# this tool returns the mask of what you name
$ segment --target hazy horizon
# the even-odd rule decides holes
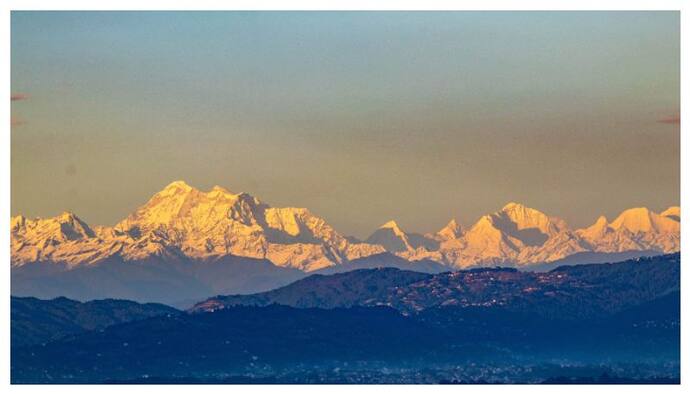
[[[234,192],[246,191],[272,206],[305,206],[344,234],[365,237],[391,218],[410,232],[436,231],[454,217],[465,226],[513,200],[566,220],[573,228],[591,225],[600,214],[613,220],[622,210],[643,205],[657,212],[680,203],[680,20],[678,12],[356,12],[352,13],[294,12],[107,12],[11,12],[12,147],[11,213],[29,216],[53,216],[68,209],[92,225],[113,225],[175,179],[205,191],[218,184]]]

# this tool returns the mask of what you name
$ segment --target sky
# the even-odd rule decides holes
[[[680,202],[680,13],[676,12],[74,12],[13,12],[11,16],[11,213],[47,217],[71,210],[91,225],[114,225],[170,182],[180,179],[204,191],[218,184],[234,192],[246,191],[272,206],[305,206],[345,234],[365,237],[389,219],[395,219],[405,231],[437,231],[453,217],[466,226],[513,200],[563,218],[574,228],[589,225],[602,213],[611,220],[625,209],[644,205],[657,212]]]

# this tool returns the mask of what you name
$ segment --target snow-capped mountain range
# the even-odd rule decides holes
[[[143,260],[152,256],[163,258],[188,257],[194,259],[208,260],[229,255],[265,259],[280,267],[287,267],[309,272],[388,251],[411,261],[432,260],[452,268],[463,268],[479,266],[521,266],[556,261],[580,252],[610,253],[636,251],[674,252],[680,250],[680,208],[672,207],[659,214],[644,208],[627,209],[611,222],[602,216],[591,227],[571,230],[563,220],[517,203],[509,203],[497,212],[481,217],[472,227],[464,228],[454,220],[436,233],[422,235],[403,231],[394,220],[378,228],[364,243],[340,234],[323,219],[304,208],[274,208],[246,193],[236,194],[218,186],[205,193],[179,180],[167,186],[125,219],[112,227],[91,227],[72,213],[64,213],[56,217],[29,219],[19,215],[11,219],[11,262],[15,267],[34,262],[57,262],[72,267],[94,264],[116,255],[127,261]]]

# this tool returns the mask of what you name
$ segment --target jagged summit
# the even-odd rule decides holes
[[[530,209],[529,208],[523,204],[515,202],[508,202],[508,203],[504,205],[501,209],[501,211],[520,210]]]
[[[54,217],[29,219],[20,215],[11,219],[11,256],[12,264],[16,265],[31,261],[49,260],[56,256],[61,256],[61,262],[71,265],[77,265],[82,263],[91,255],[98,253],[97,249],[98,239],[94,231],[83,221],[71,212],[64,212]]]
[[[340,234],[322,218],[305,208],[287,207],[272,207],[247,193],[234,193],[221,186],[214,186],[206,193],[182,181],[173,181],[113,227],[90,227],[72,212],[64,212],[52,218],[28,219],[21,215],[11,218],[11,247],[12,265],[18,265],[38,261],[65,263],[69,266],[97,263],[115,255],[125,260],[141,260],[153,256],[164,260],[169,257],[180,256],[206,260],[230,255],[270,260],[275,265],[311,271],[387,251],[409,260],[431,260],[456,268],[504,265],[521,265],[554,261],[579,252],[676,251],[680,248],[680,207],[671,207],[660,214],[643,207],[624,210],[612,223],[602,216],[591,226],[572,232],[563,220],[516,202],[510,202],[496,212],[480,217],[478,221],[465,230],[454,218],[438,232],[424,235],[405,232],[394,219],[386,222],[362,243]]]
[[[379,227],[381,229],[391,229],[397,232],[402,232],[401,228],[395,220],[390,220],[388,221]]]
[[[190,191],[194,189],[196,189],[189,185],[183,180],[176,180],[164,187],[162,191],[176,191],[174,190]]]
[[[657,250],[665,252],[680,250],[680,223],[671,218],[659,215],[644,207],[639,207],[623,211],[613,222],[609,223],[601,216],[592,226],[576,231],[577,235],[587,241],[592,249],[606,253],[623,252],[633,250]]]
[[[217,185],[213,186],[208,192],[204,192],[182,180],[176,180],[167,185],[153,196],[152,199],[156,197],[164,197],[185,196],[191,194],[199,195],[200,194],[210,197],[227,196],[231,196],[238,195],[221,186]]]
[[[636,208],[631,208],[624,211],[611,223],[612,227],[617,228],[624,226],[629,227],[638,228],[648,227],[651,223],[651,212],[648,208],[644,207],[634,207]]]
[[[594,224],[584,230],[599,231],[608,227],[609,226],[609,222],[607,218],[603,215],[602,215],[597,218],[597,219]]]
[[[548,234],[566,229],[565,223],[559,218],[550,217],[538,210],[526,206],[522,204],[511,202],[504,206],[501,211],[494,214],[493,217],[507,217],[519,230],[531,228],[535,228],[543,233]]]
[[[167,194],[171,192],[189,192],[196,191],[194,192],[204,193],[199,189],[193,186],[189,185],[186,181],[182,180],[177,180],[172,182],[167,185],[156,194]],[[218,185],[214,185],[206,194],[215,193],[231,195],[236,195],[233,193],[226,188],[222,186]],[[242,194],[241,192],[236,194]]]
[[[639,207],[626,210],[622,213],[611,223],[611,227],[617,230],[624,228],[632,233],[649,232],[653,231],[659,233],[679,231],[679,223],[669,218],[657,214],[644,207]]]
[[[397,253],[415,253],[418,251],[427,251],[437,249],[440,238],[436,235],[423,235],[415,233],[407,233],[401,229],[395,221],[391,220],[382,225],[372,234],[365,241],[370,244],[380,245],[387,251]]]
[[[603,215],[601,215],[595,222],[593,225],[587,228],[589,230],[596,231],[600,231],[607,228],[609,225],[608,219]]]
[[[552,237],[563,231],[567,231],[567,227],[561,219],[550,217],[539,211],[517,203],[509,203],[500,210],[491,214],[482,216],[467,232],[464,237],[466,241],[466,249],[470,255],[463,258],[471,260],[477,255],[482,259],[494,259],[498,261],[512,261],[517,259],[524,249],[534,247],[539,247],[543,245]]]
[[[464,231],[463,227],[453,218],[449,222],[449,223],[435,234],[440,238],[447,240],[460,238]]]
[[[210,191],[209,190],[209,195],[210,193],[227,194],[234,194],[231,192],[227,189],[223,187],[218,185],[214,185]]]
[[[376,231],[367,238],[365,242],[383,246],[386,250],[394,252],[402,252],[408,250],[413,249],[409,242],[408,236],[399,226],[396,221],[390,219],[389,221],[380,226]]]
[[[215,186],[209,192],[204,192],[187,184],[183,181],[175,181],[153,196],[124,220],[117,224],[114,228],[125,232],[132,228],[152,230],[162,227],[175,228],[182,230],[205,231],[212,227],[220,225],[229,218],[240,221],[246,225],[259,223],[255,217],[258,210],[262,209],[262,202],[247,193],[234,194],[219,186]]]
[[[670,218],[679,222],[680,220],[680,207],[678,206],[671,206],[664,211],[660,213],[660,215],[666,217]]]
[[[77,216],[73,213],[69,211],[63,211],[56,217],[57,219],[62,220],[68,221],[77,219],[78,220]]]
[[[599,216],[595,223],[595,225],[601,226],[606,225],[608,224],[608,220],[605,215],[600,215],[602,216]]]
[[[602,238],[606,233],[613,230],[609,226],[608,220],[605,216],[601,215],[595,222],[595,223],[588,227],[580,230],[578,230],[578,234],[584,238],[589,241],[595,241]]]
[[[61,213],[51,218],[43,218],[37,217],[33,219],[29,219],[22,215],[19,215],[11,218],[11,227],[13,231],[22,229],[33,228],[41,230],[59,232],[66,233],[64,232],[77,233],[86,236],[94,236],[93,232],[87,224],[74,213],[67,211]]]
[[[304,208],[281,208],[271,207],[247,193],[234,194],[222,187],[216,186],[206,193],[182,181],[175,181],[166,186],[128,216],[111,228],[99,226],[97,234],[72,214],[65,214],[49,219],[42,219],[35,223],[16,217],[12,222],[12,260],[19,264],[40,259],[88,264],[96,263],[116,253],[126,260],[140,260],[152,256],[185,256],[197,259],[217,258],[228,255],[266,259],[277,265],[309,271],[384,252],[381,246],[352,242],[337,232],[321,218]],[[85,240],[81,244],[73,240]]]

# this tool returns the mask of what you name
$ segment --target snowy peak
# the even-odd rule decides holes
[[[97,263],[115,254],[128,261],[155,256],[163,259],[184,256],[196,259],[213,259],[228,255],[266,259],[279,266],[311,271],[387,251],[410,260],[430,259],[455,268],[503,265],[522,265],[557,260],[579,252],[676,251],[680,249],[680,207],[671,207],[659,215],[646,208],[635,208],[624,211],[612,223],[602,216],[591,226],[575,231],[570,231],[564,221],[518,203],[509,203],[497,212],[483,216],[466,231],[454,219],[436,233],[424,235],[405,232],[394,219],[382,225],[363,243],[340,234],[322,218],[305,208],[271,207],[248,193],[235,193],[216,185],[206,193],[180,180],[166,186],[114,227],[91,228],[74,214],[66,212],[52,218],[29,219],[23,216],[11,217],[11,259],[14,266],[36,261],[52,261],[72,266]]]
[[[270,260],[273,264],[310,271],[385,251],[381,246],[351,242],[337,232],[321,218],[302,208],[272,208],[247,193],[235,194],[220,186],[215,186],[206,193],[181,181],[175,181],[166,186],[114,227],[98,227],[96,233],[72,214],[64,214],[52,219],[37,222],[18,217],[12,219],[12,259],[19,264],[42,259],[71,263],[96,263],[116,253],[126,260],[141,260],[150,256],[169,257],[182,255],[197,259],[207,259],[230,255]]]
[[[281,231],[293,237],[297,237],[306,231],[316,230],[315,226],[309,224],[311,218],[315,218],[306,208],[270,208],[265,211],[265,219],[268,227]],[[321,226],[326,225],[324,221],[321,225]]]
[[[189,190],[194,189],[193,187],[189,185],[183,180],[176,180],[165,186],[163,190],[181,189],[185,190]]]
[[[380,226],[379,229],[391,229],[395,234],[400,235],[405,234],[395,220],[389,220],[389,221]]]
[[[470,228],[469,233],[497,234],[500,234],[500,230],[495,226],[494,219],[492,215],[484,215]]]
[[[624,229],[634,234],[639,233],[670,233],[679,231],[679,223],[673,219],[663,216],[657,214],[644,207],[639,207],[626,210],[619,215],[610,225],[613,229],[618,230]]]
[[[180,194],[184,194],[190,192],[195,189],[182,180],[178,180],[171,183],[166,186],[159,192],[154,195],[154,197],[157,196],[164,197],[168,196],[172,196]]]
[[[418,252],[425,254],[429,251],[438,249],[439,242],[443,239],[438,239],[433,235],[423,235],[415,233],[407,233],[401,229],[399,225],[394,220],[390,220],[381,226],[372,234],[364,242],[375,245],[380,245],[387,251],[394,253],[402,253],[415,254]]]
[[[83,221],[71,212],[64,212],[59,215],[51,218],[44,218],[28,219],[23,216],[17,216],[11,219],[11,234],[23,238],[32,238],[49,239],[63,241],[70,241],[94,237],[95,235],[92,229]]]
[[[639,207],[623,211],[613,222],[607,223],[605,218],[601,217],[592,226],[577,231],[578,235],[588,242],[593,251],[609,253],[642,250],[655,250],[663,252],[672,252],[680,249],[680,223],[672,218],[659,215],[644,207]]]
[[[60,231],[69,239],[77,239],[93,237],[95,235],[92,229],[82,220],[74,214],[70,212],[64,212],[58,216],[57,221],[60,225]]]
[[[531,209],[527,207],[523,204],[515,202],[508,202],[508,203],[504,205],[500,210],[506,212],[511,211],[526,211]]]
[[[398,228],[398,225],[396,221],[394,220],[390,220],[380,226],[378,227],[381,228]]]
[[[42,218],[28,219],[23,216],[15,216],[11,221],[10,245],[11,251],[11,260],[13,265],[20,265],[27,262],[40,261],[51,261],[67,263],[69,265],[77,265],[90,261],[106,249],[99,245],[99,239],[91,228],[73,213],[65,212],[57,216],[50,218]]]
[[[225,224],[228,218],[240,222],[245,225],[252,225],[257,223],[256,215],[262,202],[247,193],[234,194],[219,186],[215,186],[209,192],[205,193],[187,184],[183,181],[175,181],[156,194],[152,198],[124,220],[116,225],[116,229],[123,231],[128,231],[135,227],[140,230],[153,230],[163,227],[184,230],[201,231]]]
[[[210,191],[209,190],[209,194],[234,194],[225,188],[218,185],[214,185]]]
[[[608,228],[610,224],[609,224],[608,220],[605,216],[601,215],[597,219],[594,224],[593,224],[585,229],[583,230],[588,231],[595,232],[599,232]]]
[[[453,266],[463,268],[481,265],[517,265],[549,261],[586,250],[587,245],[574,232],[570,231],[562,219],[548,216],[542,212],[519,203],[511,202],[495,213],[482,216],[471,228],[455,241],[442,243],[439,253],[451,262]]]
[[[382,225],[372,234],[367,238],[365,242],[382,246],[387,250],[393,252],[401,252],[414,249],[410,243],[407,235],[399,226],[396,221],[390,220]]]
[[[520,249],[525,246],[538,246],[543,244],[551,237],[568,228],[561,219],[550,217],[539,211],[517,203],[509,203],[499,211],[482,217],[472,227],[468,233],[472,234],[471,240],[480,240],[481,244],[475,247],[486,249],[489,254],[494,255],[498,253],[497,249],[506,250],[513,250]],[[487,250],[492,248],[497,250]]]
[[[204,192],[188,184],[185,181],[179,180],[171,183],[166,186],[160,191],[154,194],[148,202],[143,206],[149,206],[166,199],[176,200],[186,198],[191,195],[197,197],[202,196],[210,200],[219,199],[230,199],[242,195],[247,195],[244,193],[234,194],[227,189],[218,185],[213,186],[208,192]]]
[[[661,213],[659,214],[662,216],[667,217],[676,221],[680,222],[681,213],[680,212],[680,207],[678,206],[671,206]]]
[[[648,209],[644,207],[639,207],[633,208],[624,211],[611,223],[611,227],[616,230],[623,228],[634,233],[645,231],[649,231],[653,229],[652,216],[651,218],[652,212]]]
[[[609,226],[609,223],[606,217],[602,215],[595,222],[595,223],[588,227],[577,231],[581,236],[588,240],[595,240],[604,236],[608,231],[612,231]]]
[[[497,216],[503,216],[508,218],[516,227],[519,230],[534,228],[546,234],[550,234],[567,229],[564,222],[560,219],[550,217],[542,212],[532,208],[527,207],[522,204],[511,202],[504,206],[499,213],[495,214]]]
[[[457,223],[455,219],[451,219],[449,223],[435,234],[441,239],[446,240],[457,239],[461,237],[464,231],[461,225]]]

